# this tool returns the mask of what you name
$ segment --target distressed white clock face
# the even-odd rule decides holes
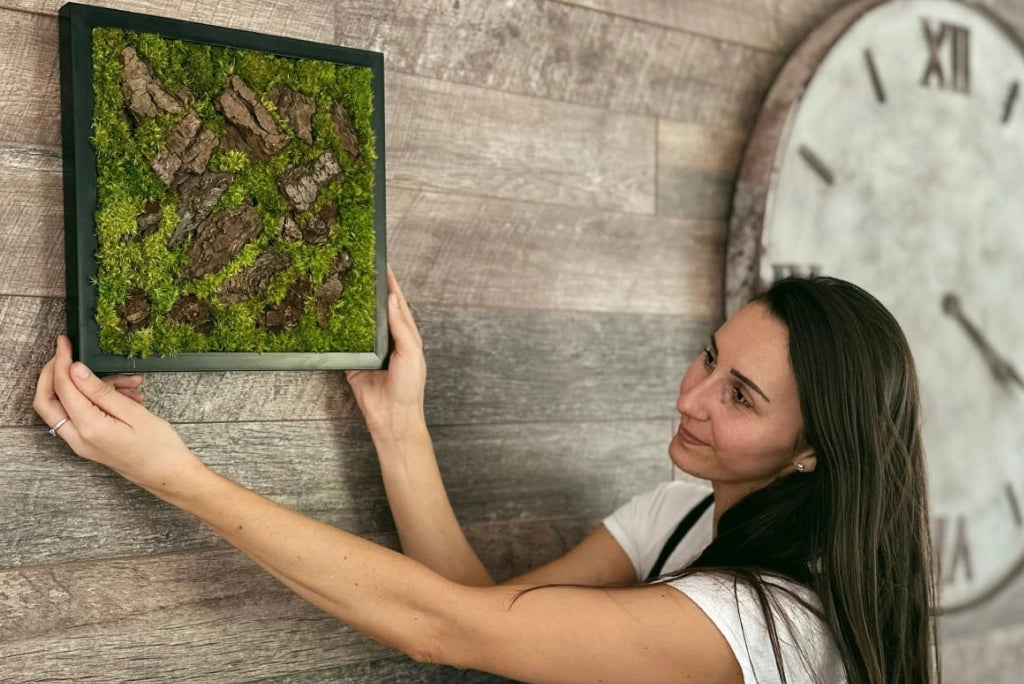
[[[987,14],[951,0],[901,0],[872,8],[850,26],[820,64],[795,110],[780,144],[761,237],[760,278],[767,283],[794,270],[812,270],[854,281],[879,298],[902,324],[919,368],[934,543],[941,563],[940,591],[944,609],[964,608],[997,593],[1024,565],[1024,348],[1024,92],[1024,57],[1014,38]]]

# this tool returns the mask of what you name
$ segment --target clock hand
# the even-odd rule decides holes
[[[943,298],[942,303],[943,311],[958,321],[984,357],[998,382],[1005,387],[1011,382],[1015,382],[1024,389],[1024,380],[1014,366],[1008,361],[997,353],[978,328],[963,314],[958,296],[952,293],[947,293]]]

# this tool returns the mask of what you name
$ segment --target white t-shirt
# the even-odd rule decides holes
[[[724,576],[700,573],[668,582],[671,586],[685,594],[712,620],[729,644],[742,670],[745,682],[772,683],[781,682],[768,630],[755,592],[745,584]],[[711,492],[709,488],[686,481],[673,481],[633,498],[604,520],[604,524],[633,563],[639,580],[645,579],[667,540],[685,515]],[[773,616],[787,679],[789,683],[820,682],[839,684],[847,681],[842,663],[825,624],[785,591],[778,590],[771,592],[779,603]],[[669,573],[684,568],[694,561],[712,540],[714,505],[703,513],[666,561],[661,573]],[[770,577],[766,584],[786,587],[815,606],[817,600],[811,591],[797,584]]]

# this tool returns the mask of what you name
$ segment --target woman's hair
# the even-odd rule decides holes
[[[820,601],[820,615],[830,629],[851,682],[928,682],[938,669],[931,609],[934,597],[918,387],[912,355],[897,321],[875,298],[851,283],[828,277],[782,279],[754,300],[789,329],[789,356],[796,379],[804,427],[803,440],[816,451],[816,468],[811,472],[789,474],[750,494],[720,516],[715,539],[692,565],[670,578],[716,569],[753,588],[762,606],[781,675],[785,679],[773,613],[775,582],[766,587],[765,577],[782,576],[812,589]]]

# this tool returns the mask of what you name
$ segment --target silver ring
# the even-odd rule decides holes
[[[69,417],[65,417],[58,422],[58,423],[48,430],[49,436],[56,436],[58,431],[69,419]]]

